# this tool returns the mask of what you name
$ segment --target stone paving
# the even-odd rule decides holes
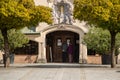
[[[50,63],[46,64],[16,64],[10,65],[12,66],[6,69],[2,67],[4,66],[2,65],[0,65],[0,80],[120,80],[120,68],[117,68],[111,69],[110,66],[106,65],[102,66],[104,65],[91,65],[85,64],[87,65],[81,64],[64,64],[56,63],[50,64],[52,63],[48,64]]]

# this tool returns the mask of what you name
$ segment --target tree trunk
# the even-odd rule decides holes
[[[1,30],[4,41],[4,54],[5,52],[4,57],[4,66],[5,68],[9,67],[10,62],[9,53],[9,45],[7,33],[7,29],[6,28]]]
[[[115,40],[116,34],[116,32],[112,31],[110,31],[111,37],[111,68],[115,68],[116,66],[115,51],[115,42],[116,38]]]

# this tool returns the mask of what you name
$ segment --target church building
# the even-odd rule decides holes
[[[29,47],[18,49],[17,51],[21,52],[25,50],[28,50],[29,54],[35,54],[37,55],[37,59],[36,62],[43,63],[47,63],[51,62],[56,63],[56,62],[61,63],[63,63],[62,56],[62,48],[63,42],[66,42],[67,46],[68,45],[71,43],[73,46],[73,57],[72,61],[75,63],[87,63],[87,48],[85,44],[83,43],[83,39],[84,35],[88,32],[88,26],[86,26],[85,22],[79,21],[73,18],[73,11],[74,9],[73,0],[34,0],[36,5],[41,5],[46,6],[51,8],[52,10],[51,15],[52,13],[53,21],[54,21],[53,24],[49,25],[47,23],[43,22],[39,23],[40,24],[36,27],[27,28],[27,27],[22,30],[23,33],[28,37],[30,41],[29,42],[30,50]],[[66,57],[67,60],[65,61],[69,63],[68,58],[68,57]]]

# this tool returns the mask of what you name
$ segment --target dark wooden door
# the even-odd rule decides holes
[[[55,34],[54,37],[53,50],[53,54],[54,62],[62,62],[62,46],[63,42],[69,43],[70,41],[73,45],[74,34],[63,32],[65,33],[60,32],[62,33],[59,32]]]
[[[54,56],[53,54],[54,60],[54,62],[61,62],[62,61],[61,56],[62,58],[62,48],[61,50],[62,42],[62,36],[55,36],[54,39],[54,43],[53,47],[54,53],[53,52]]]

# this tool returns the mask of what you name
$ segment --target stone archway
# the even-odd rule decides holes
[[[46,54],[47,62],[60,62],[61,64],[62,60],[62,46],[63,42],[66,42],[68,44],[70,42],[71,42],[73,46],[73,51],[74,49],[73,54],[73,60],[71,60],[75,63],[78,63],[79,61],[79,42],[78,44],[79,40],[79,35],[77,33],[69,31],[55,31],[53,32],[52,32],[46,35]],[[68,54],[66,57],[66,62],[68,62]]]
[[[79,38],[78,45],[79,43],[79,63],[86,63],[87,59],[87,47],[83,44],[82,43],[83,37],[85,32],[86,31],[82,30],[82,28],[78,26],[63,24],[59,24],[61,25],[56,25],[47,27],[40,31],[42,32],[39,34],[41,34],[40,39],[39,45],[39,49],[38,62],[47,62],[47,59],[46,54],[48,50],[46,48],[46,36],[50,33],[57,31],[70,31],[70,32],[78,34]]]

